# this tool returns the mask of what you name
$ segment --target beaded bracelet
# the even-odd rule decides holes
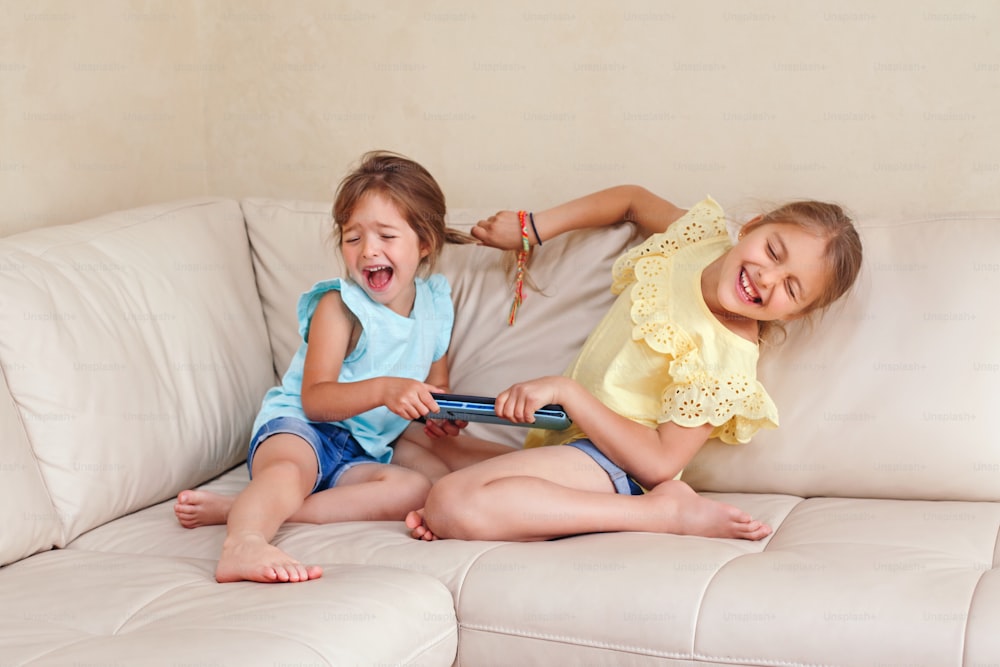
[[[524,292],[523,287],[525,270],[530,247],[526,221],[527,212],[523,210],[518,211],[518,219],[521,227],[522,247],[517,254],[517,266],[513,302],[510,311],[508,321],[508,326],[514,326],[517,311],[524,299]]]

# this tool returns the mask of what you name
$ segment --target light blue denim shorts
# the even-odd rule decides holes
[[[643,495],[644,491],[638,483],[621,468],[614,463],[605,455],[589,440],[581,439],[563,445],[579,449],[588,455],[603,469],[607,472],[618,494],[627,495]]]
[[[308,422],[292,417],[277,417],[264,423],[252,437],[248,453],[247,464],[252,476],[252,462],[258,447],[267,438],[280,433],[288,433],[298,436],[311,446],[316,456],[318,468],[317,479],[311,493],[335,487],[344,472],[355,466],[364,463],[379,463],[366,452],[347,430],[333,424]]]

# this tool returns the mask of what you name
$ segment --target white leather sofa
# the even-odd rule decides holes
[[[277,540],[286,551],[326,569],[322,579],[298,585],[218,584],[212,579],[225,528],[183,529],[171,511],[176,492],[197,485],[234,494],[244,485],[248,431],[264,391],[277,380],[297,343],[293,304],[304,287],[340,272],[325,202],[202,199],[158,205],[0,239],[0,638],[0,665],[731,665],[972,666],[1000,665],[1000,445],[996,413],[1000,399],[1000,213],[960,214],[929,220],[861,220],[867,262],[853,296],[810,326],[795,327],[783,346],[765,351],[759,372],[781,412],[781,427],[739,447],[710,442],[684,474],[697,490],[737,505],[775,526],[775,534],[760,543],[635,533],[587,535],[533,544],[411,540],[401,522],[285,526]],[[513,328],[505,324],[510,294],[497,252],[479,247],[448,248],[440,266],[453,282],[457,317],[452,349],[454,391],[492,394],[517,379],[561,371],[609,301],[610,262],[633,240],[626,225],[546,241],[533,260],[533,275],[545,294],[530,293]],[[516,446],[521,429],[475,425],[471,429]],[[453,212],[453,224],[470,224],[487,210]]]

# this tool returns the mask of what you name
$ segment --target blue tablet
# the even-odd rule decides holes
[[[572,423],[562,406],[554,404],[544,406],[535,412],[535,423],[516,423],[497,416],[494,410],[495,399],[481,396],[449,394],[431,393],[440,408],[440,412],[426,415],[427,419],[457,420],[556,430],[566,429]]]

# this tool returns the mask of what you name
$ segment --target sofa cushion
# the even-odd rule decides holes
[[[816,321],[791,325],[786,342],[763,349],[759,376],[779,408],[781,427],[759,433],[748,445],[730,446],[712,440],[686,469],[683,478],[699,490],[729,492],[753,491],[799,495],[989,500],[1000,499],[1000,449],[995,448],[987,402],[1000,393],[1000,357],[990,347],[1000,336],[1000,312],[991,306],[1000,285],[1000,269],[992,253],[1000,244],[1000,215],[987,213],[908,221],[860,221],[866,261],[854,292]],[[530,272],[545,294],[529,293],[513,328],[506,325],[511,292],[501,253],[479,246],[447,246],[438,268],[451,280],[457,312],[451,351],[453,391],[492,395],[518,380],[562,372],[611,301],[610,268],[615,258],[634,241],[630,226],[578,232],[553,239],[536,250]],[[322,203],[256,199],[243,202],[277,367],[282,371],[298,343],[293,308],[299,292],[330,272],[343,270],[330,235],[329,205]],[[515,446],[522,444],[522,429],[476,424],[468,432]],[[450,224],[466,229],[493,209],[452,211]]]
[[[590,331],[611,304],[611,266],[615,258],[635,241],[632,225],[619,225],[612,228],[574,232],[548,241],[535,250],[529,273],[541,292],[529,290],[514,327],[507,324],[512,295],[512,277],[504,268],[504,253],[476,245],[447,245],[436,268],[451,281],[456,314],[450,351],[451,390],[456,393],[494,395],[515,382],[548,374],[560,374],[566,368]],[[299,343],[294,308],[299,295],[319,279],[342,275],[344,268],[332,235],[330,203],[253,198],[242,202],[251,242],[257,279],[279,375],[283,373]],[[526,431],[521,428],[472,423],[468,433],[513,446],[521,446]],[[462,209],[449,212],[449,225],[466,231],[479,220],[495,213],[495,209]]]
[[[458,597],[467,569],[483,554],[503,543],[493,542],[451,540],[435,542],[430,546],[411,538],[403,521],[358,521],[323,525],[284,524],[272,542],[302,562],[326,567],[332,564],[361,564],[414,571],[437,578]],[[173,502],[165,502],[121,518],[92,530],[67,545],[67,550],[74,550],[182,558],[199,558],[215,562],[221,552],[226,530],[224,526],[209,526],[190,530],[180,526],[173,512]],[[199,488],[222,494],[235,495],[249,483],[246,466],[239,467]]]
[[[38,464],[31,449],[23,421],[7,385],[7,376],[25,372],[27,368],[23,362],[13,360],[0,365],[0,443],[2,450],[0,457],[0,525],[4,526],[3,538],[0,542],[0,565],[12,562],[41,550],[49,549],[61,540],[61,523],[49,496]],[[8,313],[0,313],[0,324],[7,317]]]
[[[779,529],[770,539],[758,542],[632,533],[584,536],[544,543],[508,544],[485,553],[468,571],[457,608],[462,634],[459,658],[462,664],[483,664],[492,655],[502,654],[509,663],[575,664],[581,662],[612,664],[665,664],[654,660],[717,665],[931,665],[990,664],[996,660],[996,633],[988,628],[997,618],[996,530],[1000,522],[1000,507],[995,503],[950,503],[856,499],[793,499],[788,496],[720,496],[772,521]]]
[[[63,545],[90,528],[169,497],[229,469],[245,457],[250,426],[262,396],[273,380],[268,342],[255,286],[242,213],[233,200],[201,199],[120,212],[70,226],[45,228],[0,240],[0,265],[17,268],[0,272],[0,361],[13,404],[14,420],[4,420],[4,449],[13,451],[27,481],[38,475],[48,492],[47,499],[2,484],[3,506],[17,507],[29,523],[39,517],[32,550]],[[17,443],[26,440],[34,458],[25,462]],[[58,537],[45,527],[54,517],[60,526]],[[26,551],[23,544],[10,555]]]
[[[970,664],[989,664],[1000,648],[992,625],[999,621],[1000,581],[996,537],[1000,522],[1000,503],[817,498],[804,499],[784,494],[711,494],[707,496],[742,508],[776,528],[774,535],[760,542],[642,533],[595,534],[534,543],[445,540],[426,542],[410,539],[402,522],[352,522],[317,526],[285,525],[275,543],[304,562],[351,564],[403,569],[439,579],[454,595],[461,637],[459,664],[488,664],[503,654],[505,664],[574,664],[583,662],[657,664],[669,659],[707,664],[958,664],[964,649]],[[140,554],[139,560],[159,554],[212,560],[217,557],[225,531],[222,526],[185,530],[177,525],[168,503],[117,520],[78,538],[69,548]],[[235,494],[247,481],[242,468],[204,487]]]
[[[328,567],[320,579],[295,585],[217,584],[213,579],[214,561],[86,552],[75,550],[40,554],[0,570],[4,604],[0,612],[0,652],[6,664],[66,665],[113,664],[135,665],[156,664],[313,665],[452,664],[456,652],[457,630],[451,595],[441,583],[424,575],[395,569],[345,565]]]
[[[943,500],[1000,500],[1000,458],[994,414],[1000,391],[1000,311],[996,307],[1000,284],[1000,213],[983,213],[914,220],[861,222],[866,261],[853,294],[814,323],[790,327],[788,341],[761,354],[760,377],[779,407],[781,426],[776,430],[759,433],[749,445],[734,447],[711,441],[684,472],[684,479],[700,490],[788,493],[796,495]]]
[[[343,263],[333,236],[332,203],[250,198],[241,202],[251,248],[254,271],[273,355],[276,382],[281,378],[301,341],[298,331],[296,309],[299,296],[318,281],[344,275]]]

